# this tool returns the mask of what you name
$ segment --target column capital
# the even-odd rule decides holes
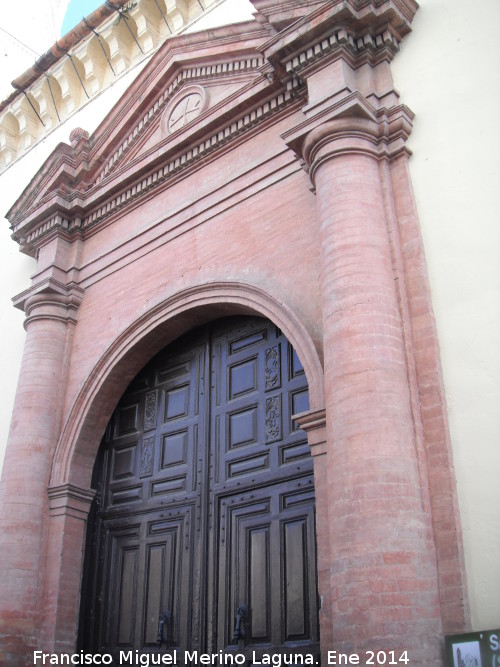
[[[282,135],[282,139],[304,162],[314,187],[315,185],[315,171],[322,162],[344,154],[365,154],[377,159],[387,158],[391,159],[403,152],[410,155],[406,142],[411,132],[414,115],[406,105],[398,105],[390,109],[376,110],[358,93],[353,93],[327,111],[323,111],[308,118]]]
[[[26,329],[32,321],[43,319],[56,320],[64,322],[76,323],[76,313],[83,298],[84,290],[75,283],[64,284],[52,278],[46,278],[13,298],[14,306],[25,311],[26,317],[24,325]]]
[[[79,519],[86,520],[90,507],[95,495],[95,491],[91,489],[83,489],[70,484],[66,484],[55,487],[48,488],[49,504],[50,512],[52,516],[70,515]]]
[[[314,411],[309,411],[294,415],[293,419],[299,427],[307,433],[309,445],[311,449],[311,454],[314,456],[326,454],[326,409],[322,409]]]

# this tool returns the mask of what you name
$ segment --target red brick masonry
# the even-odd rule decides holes
[[[417,10],[414,0],[254,1],[256,21],[174,38],[166,42],[91,138],[83,131],[72,132],[72,145],[59,145],[9,212],[14,237],[24,252],[38,256],[38,268],[31,287],[15,299],[26,312],[27,340],[2,478],[0,530],[0,651],[2,665],[27,665],[34,649],[70,652],[76,643],[86,519],[93,493],[89,480],[102,433],[126,385],[158,350],[192,327],[229,313],[259,314],[280,326],[300,356],[309,381],[311,410],[300,418],[315,457],[318,567],[322,651],[353,652],[383,649],[409,652],[412,666],[442,665],[442,633],[465,631],[469,621],[460,527],[437,342],[421,238],[408,171],[407,141],[413,117],[395,93],[389,65]],[[176,122],[187,101],[196,111]]]

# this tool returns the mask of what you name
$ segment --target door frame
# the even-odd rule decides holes
[[[86,527],[87,519],[94,493],[91,484],[92,470],[102,435],[114,408],[129,382],[154,354],[187,331],[216,318],[231,315],[256,315],[268,319],[281,329],[297,353],[304,368],[309,387],[310,411],[300,419],[300,426],[306,431],[314,460],[317,512],[323,517],[327,517],[326,447],[324,390],[322,362],[312,335],[299,316],[279,298],[253,285],[229,282],[217,282],[183,290],[162,301],[125,329],[97,362],[73,405],[54,454],[48,493],[50,521],[46,539],[47,567],[44,585],[44,599],[41,637],[44,650],[70,652],[76,650]],[[320,615],[321,647],[328,646],[331,633],[329,625],[329,548],[328,521],[322,521],[320,530],[316,530],[318,561],[318,589],[321,602]]]

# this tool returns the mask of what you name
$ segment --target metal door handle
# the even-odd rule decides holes
[[[160,646],[164,643],[167,647],[170,641],[168,635],[169,633],[172,615],[170,611],[166,610],[159,614],[158,627],[157,641]]]
[[[248,617],[248,605],[241,605],[236,609],[235,616],[235,625],[233,635],[233,643],[237,643],[239,640],[244,638],[244,630],[242,626],[242,621]]]

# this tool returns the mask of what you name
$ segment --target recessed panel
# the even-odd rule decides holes
[[[269,529],[268,526],[250,531],[249,540],[250,582],[249,590],[250,596],[250,604],[252,612],[251,619],[251,636],[252,640],[257,640],[264,641],[268,639],[269,618],[270,607],[269,602],[269,584],[268,580],[269,568]]]
[[[138,548],[125,549],[122,554],[119,610],[118,625],[118,644],[124,646],[132,645],[134,634],[135,600],[135,577],[137,565],[138,553]]]
[[[116,436],[122,436],[137,430],[137,426],[138,404],[135,403],[127,406],[123,406],[118,409],[117,419]]]
[[[247,410],[231,414],[228,419],[229,429],[228,440],[229,448],[232,448],[251,443],[256,441],[257,437],[257,408],[254,406]]]
[[[269,468],[269,457],[267,453],[259,456],[250,458],[241,459],[228,463],[228,476],[229,478],[247,474],[260,472]]]
[[[152,484],[152,496],[155,496],[172,493],[180,491],[185,490],[186,486],[186,481],[185,476],[180,476],[178,477],[169,479],[161,482],[157,482]]]
[[[311,484],[308,489],[295,491],[288,493],[282,494],[280,500],[281,509],[283,510],[292,509],[298,506],[303,505],[310,507],[314,504],[315,494],[313,485]]]
[[[267,331],[268,330],[264,329],[257,332],[247,335],[235,338],[231,341],[229,345],[230,353],[232,354],[267,339]]]
[[[229,368],[229,398],[232,399],[242,395],[256,390],[257,386],[257,360],[254,358]]]
[[[162,468],[186,463],[187,443],[188,434],[186,430],[166,435],[163,437],[162,458]]]
[[[142,485],[138,486],[135,486],[124,489],[120,489],[115,491],[111,490],[112,504],[120,504],[140,500],[142,496]]]
[[[166,421],[187,415],[189,402],[189,386],[184,386],[170,390],[165,391],[164,397],[165,403],[165,408],[164,413]]]
[[[178,378],[188,374],[191,366],[190,362],[187,362],[172,366],[158,370],[157,375],[157,383],[161,383]]]
[[[296,443],[287,446],[283,446],[280,451],[280,463],[283,464],[293,463],[298,461],[302,459],[310,459],[310,448],[307,442],[301,442],[300,443]]]
[[[289,361],[290,369],[290,379],[297,377],[299,375],[304,375],[304,369],[302,364],[297,354],[293,348],[289,344],[289,355],[290,363]]]
[[[115,480],[123,479],[134,475],[136,448],[136,444],[122,449],[114,450],[113,458],[112,479]]]
[[[157,645],[158,615],[161,608],[162,579],[165,568],[165,546],[160,544],[148,547],[147,570],[147,575],[146,579],[147,587],[147,595],[143,645]]]
[[[300,520],[284,524],[285,577],[285,592],[286,634],[286,639],[302,638],[306,635],[307,627],[307,610],[306,553],[305,521]]]
[[[291,396],[291,416],[299,414],[308,410],[309,408],[309,397],[307,389],[293,393]],[[292,419],[292,423],[291,430],[299,430]]]

